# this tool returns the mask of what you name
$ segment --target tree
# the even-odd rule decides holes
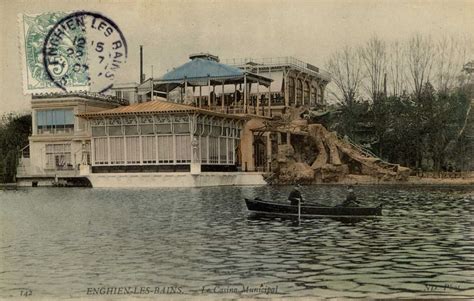
[[[4,182],[9,182],[14,181],[18,158],[18,153],[20,149],[28,144],[28,137],[31,133],[31,115],[23,115],[7,114],[2,116],[0,124],[0,152],[2,156],[0,159],[0,173],[2,173],[2,177],[0,180]]]
[[[415,104],[408,95],[405,94],[401,96],[390,96],[385,103],[386,104],[387,118],[386,122],[387,126],[383,142],[384,154],[384,158],[391,162],[395,162],[410,167],[415,167],[419,166],[419,157],[421,146],[419,142],[420,134],[420,129],[418,126]]]
[[[447,166],[446,158],[448,153],[449,146],[455,143],[459,138],[458,134],[463,127],[468,110],[470,101],[462,91],[457,91],[432,93],[431,98],[432,103],[431,114],[426,124],[428,131],[426,142],[433,162],[433,170],[440,171]]]
[[[467,59],[469,41],[460,39],[455,37],[450,37],[444,36],[435,43],[435,51],[436,55],[434,59],[433,71],[434,73],[434,85],[437,91],[445,93],[455,88],[458,83],[459,76]]]
[[[326,66],[327,70],[331,73],[332,80],[336,87],[335,91],[330,91],[332,95],[334,95],[340,105],[352,106],[357,100],[359,96],[361,83],[363,78],[362,64],[359,52],[355,49],[346,45],[342,50],[338,51],[331,56]]]
[[[365,85],[368,93],[374,103],[376,103],[379,98],[385,94],[385,80],[387,68],[387,50],[386,43],[382,40],[375,36],[368,41],[364,47],[360,48],[360,52],[361,60],[365,68],[366,77],[369,83]]]
[[[412,93],[418,98],[421,97],[422,90],[425,84],[429,82],[433,63],[434,51],[434,46],[431,37],[425,37],[420,34],[417,34],[408,40],[406,51],[408,74],[408,82],[412,89]]]
[[[474,95],[474,85],[472,81],[473,63],[466,63],[467,54],[472,54],[473,44],[468,41],[453,37],[434,40],[430,37],[418,34],[405,41],[396,41],[388,45],[383,41],[375,36],[361,47],[357,48],[346,47],[330,57],[327,66],[333,77],[334,94],[338,101],[337,115],[329,113],[328,127],[359,142],[370,142],[372,150],[381,158],[411,167],[439,171],[447,167],[450,161],[456,161],[448,156],[454,152],[454,148],[462,138],[464,146],[467,150],[470,136],[463,134],[468,127],[470,102]],[[461,74],[463,69],[467,74]]]
[[[333,82],[335,86],[334,90],[330,89],[330,93],[336,98],[339,111],[341,115],[342,121],[334,126],[340,134],[353,136],[353,130],[357,121],[357,112],[355,112],[358,102],[360,94],[360,89],[363,78],[362,62],[361,61],[360,52],[353,48],[346,45],[342,50],[338,51],[331,56],[327,64],[327,69],[331,74]]]
[[[387,81],[388,83],[390,95],[395,96],[401,96],[406,90],[406,81],[407,77],[406,72],[406,61],[405,50],[403,45],[400,41],[396,41],[391,43],[388,51],[388,77]]]

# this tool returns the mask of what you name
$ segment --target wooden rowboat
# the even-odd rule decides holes
[[[374,207],[342,207],[338,206],[334,207],[324,206],[315,206],[303,204],[301,207],[301,217],[337,216],[344,217],[355,217],[378,216],[382,215],[382,206]],[[287,216],[298,216],[298,207],[299,206],[281,203],[267,202],[260,199],[251,200],[249,199],[245,199],[246,204],[249,211],[254,213]]]

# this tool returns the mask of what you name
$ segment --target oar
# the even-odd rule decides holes
[[[301,197],[298,201],[298,221],[300,224],[301,209]]]

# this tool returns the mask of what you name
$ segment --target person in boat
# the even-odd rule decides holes
[[[359,206],[359,202],[357,200],[356,194],[355,194],[353,185],[349,185],[348,187],[347,194],[346,198],[342,205],[344,207],[355,207]]]
[[[294,206],[298,205],[298,202],[301,202],[302,204],[303,200],[302,195],[300,190],[301,186],[298,184],[299,185],[295,185],[293,189],[290,193],[288,199],[290,202],[292,206]]]

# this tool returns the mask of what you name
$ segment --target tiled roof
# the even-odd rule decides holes
[[[211,115],[226,117],[239,118],[244,118],[241,116],[221,113],[203,109],[188,105],[165,101],[153,100],[155,101],[151,101],[142,103],[136,103],[131,105],[118,107],[116,108],[100,111],[88,113],[79,114],[76,116],[85,117],[94,117],[105,116],[120,115],[135,114],[158,113],[201,113]]]

